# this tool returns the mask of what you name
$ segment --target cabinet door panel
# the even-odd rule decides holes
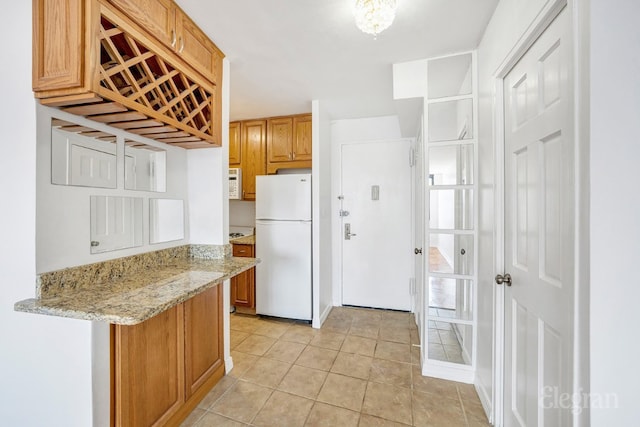
[[[175,24],[175,7],[170,0],[110,0],[108,1],[116,6],[142,27],[150,32],[166,45],[171,47],[175,46],[176,41]]]
[[[229,166],[239,166],[241,162],[241,122],[234,122],[229,124]]]
[[[267,146],[267,150],[269,162],[284,162],[292,160],[293,134],[293,118],[276,118],[268,120]]]
[[[115,326],[115,386],[116,426],[143,426],[162,425],[175,413],[179,410],[185,400],[184,373],[184,339],[183,334],[184,328],[183,305],[178,305],[140,324],[132,326]]]
[[[208,379],[223,362],[223,338],[221,305],[222,297],[222,286],[218,285],[192,298],[184,303],[185,319],[185,363],[186,385],[186,397],[188,398]]]
[[[176,30],[178,37],[176,48],[181,56],[193,67],[206,78],[212,82],[216,82],[218,58],[221,54],[215,46],[209,39],[193,22],[184,12],[176,7]]]
[[[33,2],[33,70],[32,83],[34,91],[78,87],[82,85],[83,34],[83,0],[38,0]]]
[[[312,160],[312,120],[311,116],[305,116],[303,117],[298,117],[294,118],[294,129],[293,150],[294,156],[293,160],[298,161],[308,160],[308,161]]]
[[[247,121],[242,123],[242,162],[243,184],[243,199],[248,200],[255,200],[255,176],[262,175],[266,174],[266,146],[265,142],[266,130],[266,121],[260,120],[255,121]]]
[[[232,293],[232,304],[236,306],[251,308],[255,308],[255,268],[251,269],[241,273],[231,279]]]

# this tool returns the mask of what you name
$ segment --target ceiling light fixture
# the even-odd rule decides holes
[[[354,10],[355,21],[358,28],[365,33],[374,35],[374,39],[377,38],[377,35],[389,27],[394,20],[397,6],[397,0],[356,0]]]

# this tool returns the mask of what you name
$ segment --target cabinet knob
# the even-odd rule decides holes
[[[172,30],[171,33],[171,47],[175,47],[176,43],[176,34],[175,30]]]
[[[182,36],[179,38],[180,42],[180,47],[178,51],[180,53],[182,53],[184,49],[185,45],[184,47],[184,39]]]

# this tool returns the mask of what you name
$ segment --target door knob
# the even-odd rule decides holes
[[[512,284],[512,277],[508,274],[502,275],[498,274],[497,276],[496,274],[495,280],[496,284],[500,285],[505,284],[510,287]]]
[[[417,256],[417,254],[422,254],[422,248],[414,248],[414,252]]]

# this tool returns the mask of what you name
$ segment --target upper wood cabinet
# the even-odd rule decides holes
[[[175,24],[175,11],[176,7],[172,0],[106,0],[110,3],[116,6],[159,40],[168,46],[175,45],[176,41]]]
[[[266,129],[267,125],[265,120],[254,120],[252,121],[243,121],[241,124],[241,160],[242,176],[243,200],[255,200],[256,187],[255,176],[266,174]]]
[[[221,63],[224,56],[210,40],[172,0],[107,0],[125,13],[128,17],[137,22],[166,46],[185,59],[186,64],[192,67],[204,77],[214,83],[218,82],[221,75]]]
[[[222,69],[222,61],[224,55],[183,11],[176,7],[176,27],[177,39],[175,47],[179,55],[184,58],[187,63],[192,65],[199,72],[221,87]]]
[[[223,55],[195,24],[170,0],[33,0],[33,89],[42,104],[51,106],[163,142],[188,148],[207,147],[221,144],[221,66]]]
[[[229,167],[241,167],[241,122],[233,122],[229,124]]]
[[[267,173],[271,174],[276,173],[278,169],[293,168],[312,168],[312,127],[311,129],[312,117],[310,114],[286,117],[280,117],[268,119],[267,152]]]
[[[294,117],[293,128],[294,126],[293,155],[293,161],[312,161],[312,115],[306,115],[304,116],[300,116]]]
[[[277,118],[269,119],[267,123],[268,129],[267,133],[268,143],[268,163],[279,162],[287,162],[292,160],[293,136],[293,117],[284,117],[282,118]]]
[[[33,8],[32,85],[34,91],[65,89],[71,91],[75,88],[82,88],[84,81],[83,69],[78,65],[82,63],[84,55],[83,45],[84,29],[84,17],[83,8],[84,0],[50,0],[48,1],[33,1]]]
[[[229,167],[241,167],[242,171],[243,200],[255,200],[255,179],[256,175],[275,174],[279,169],[294,168],[312,168],[312,118],[311,114],[269,118],[264,120],[253,120],[238,122],[230,122],[229,127]]]

